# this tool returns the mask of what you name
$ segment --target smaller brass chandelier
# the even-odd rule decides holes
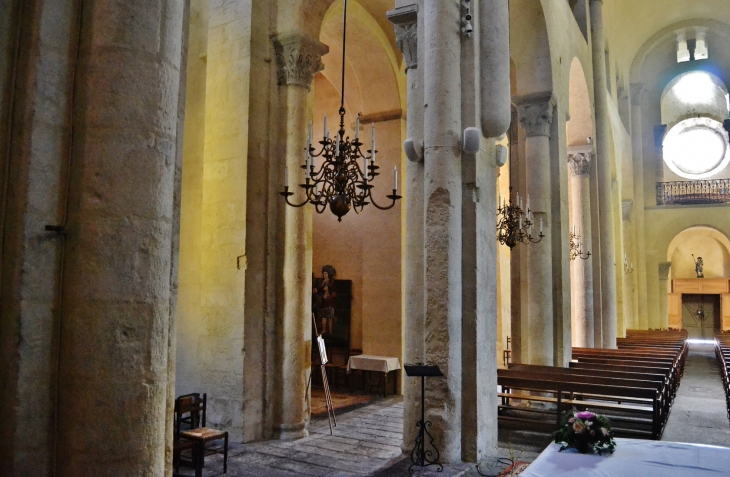
[[[506,245],[511,249],[518,243],[528,244],[540,242],[544,236],[542,218],[540,221],[540,233],[534,238],[532,234],[533,221],[534,217],[529,206],[529,194],[527,198],[526,213],[522,207],[522,201],[518,193],[516,196],[516,202],[513,204],[511,194],[512,188],[510,186],[510,196],[508,201],[502,200],[498,203],[497,214],[497,223],[496,227],[497,235],[497,239],[502,245]]]
[[[310,123],[304,163],[301,167],[304,171],[305,178],[304,183],[299,185],[305,192],[306,197],[302,203],[292,203],[289,198],[295,194],[289,191],[289,179],[288,168],[285,172],[285,180],[284,191],[279,193],[289,206],[296,207],[312,204],[320,215],[329,207],[331,212],[338,217],[338,221],[352,209],[359,214],[368,203],[381,210],[387,210],[393,207],[401,197],[398,193],[398,176],[397,165],[394,169],[394,180],[392,194],[386,196],[392,202],[384,207],[376,203],[372,194],[372,182],[379,174],[379,166],[375,164],[377,150],[375,146],[375,127],[373,122],[371,130],[371,148],[363,153],[359,136],[360,124],[359,114],[356,121],[354,139],[345,136],[345,80],[347,0],[344,3],[343,26],[341,104],[338,112],[340,117],[339,129],[331,139],[325,114],[324,121],[324,137],[319,143],[321,147],[318,153],[313,146],[313,131]],[[324,159],[321,165],[315,166],[314,161],[318,156]]]
[[[578,258],[586,260],[592,255],[590,251],[583,253],[582,249],[581,238],[578,231],[576,234],[575,228],[570,234],[569,238],[570,252],[570,260],[573,261]]]
[[[624,272],[625,274],[629,274],[633,272],[634,269],[632,264],[629,263],[628,259],[626,254],[625,253],[624,260],[624,266],[623,264]]]

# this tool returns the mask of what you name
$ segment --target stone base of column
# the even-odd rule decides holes
[[[308,429],[306,427],[306,422],[302,422],[293,424],[283,424],[279,425],[277,435],[278,433],[278,439],[284,441],[295,440],[303,438],[309,435]]]

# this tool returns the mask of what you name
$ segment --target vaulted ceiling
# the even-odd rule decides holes
[[[684,21],[693,19],[706,20],[714,20],[730,24],[730,1],[726,0],[604,0],[604,22],[611,56],[620,66],[621,70],[628,71],[637,52],[652,36],[663,29]]]

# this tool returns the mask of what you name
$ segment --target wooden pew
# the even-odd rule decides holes
[[[523,372],[530,372],[534,374],[565,376],[570,376],[572,380],[577,379],[584,382],[596,382],[602,384],[610,384],[612,379],[623,380],[623,386],[629,381],[636,381],[631,385],[639,385],[643,386],[650,383],[655,387],[662,397],[662,415],[664,420],[669,413],[673,399],[672,391],[668,377],[662,373],[648,373],[632,371],[624,371],[613,369],[577,368],[565,368],[518,364],[510,364],[508,370],[518,373]],[[617,402],[630,402],[630,399],[616,398],[608,398]],[[507,371],[499,371],[498,376],[508,375]],[[643,401],[638,404],[647,404]],[[621,385],[622,383],[615,383]]]
[[[665,420],[663,414],[663,396],[656,383],[648,381],[626,380],[599,377],[575,376],[523,371],[498,370],[498,384],[503,388],[499,420],[503,423],[529,423],[531,428],[542,428],[548,431],[554,431],[559,426],[564,413],[574,408],[587,409],[601,413],[612,412],[620,416],[620,421],[635,424],[633,428],[618,426],[614,428],[616,434],[657,439],[661,437]],[[512,405],[514,398],[523,401],[545,403],[556,406],[554,410],[522,408]],[[552,422],[531,417],[530,414],[541,416],[553,414]],[[640,424],[645,425],[645,429],[636,426]],[[622,398],[625,402],[619,403]]]

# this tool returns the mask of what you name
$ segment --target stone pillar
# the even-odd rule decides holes
[[[307,436],[306,422],[308,418],[307,399],[307,381],[311,365],[311,256],[312,252],[311,233],[311,207],[293,208],[282,203],[279,207],[283,215],[283,226],[280,232],[283,236],[281,288],[279,294],[281,307],[277,311],[278,324],[277,328],[281,341],[281,414],[278,420],[279,438],[284,439],[294,439]],[[290,191],[295,192],[291,202],[302,202],[304,193],[297,185],[302,177],[301,167],[307,142],[307,96],[315,74],[323,69],[321,58],[329,49],[314,38],[297,34],[275,39],[275,44],[281,99],[285,117],[286,140],[285,149],[285,167],[289,170]],[[284,167],[280,167],[280,183],[284,182]]]
[[[168,341],[170,317],[171,267],[177,131],[184,2],[128,0],[108,2],[92,1],[84,3],[84,27],[80,33],[79,63],[76,74],[75,121],[68,204],[59,360],[56,475],[118,476],[123,475],[164,476],[165,467],[165,427],[170,415],[166,414]]]
[[[78,6],[70,3],[46,2],[30,5],[24,2],[4,2],[0,7],[0,166],[0,335],[0,440],[1,474],[9,476],[53,476],[55,444],[54,426],[57,413],[56,398],[59,312],[59,281],[64,245],[64,235],[44,230],[45,225],[65,225],[64,206],[68,165],[72,78],[77,37]]]
[[[408,161],[406,166],[405,189],[405,222],[406,226],[405,243],[404,293],[405,297],[404,322],[405,335],[404,350],[404,359],[406,363],[424,362],[424,221],[424,166],[422,155],[419,161]],[[387,12],[388,19],[394,24],[397,44],[404,57],[406,65],[408,102],[407,113],[407,136],[415,141],[417,150],[422,153],[423,139],[423,80],[422,69],[418,68],[419,49],[423,43],[419,42],[418,13],[417,3]],[[409,453],[414,444],[421,410],[420,397],[420,380],[412,378],[405,378],[404,387],[404,420],[402,449]]]
[[[609,146],[611,139],[608,106],[608,90],[605,57],[605,43],[603,17],[603,0],[590,0],[590,14],[591,24],[595,112],[598,192],[599,224],[602,300],[602,348],[616,348],[617,314],[616,272],[614,222],[610,154]]]
[[[658,267],[659,279],[659,327],[662,329],[668,329],[668,283],[672,262],[660,262]]]
[[[530,200],[530,207],[534,216],[533,237],[539,233],[541,220],[544,230],[551,231],[550,216],[552,196],[550,158],[550,135],[554,106],[552,96],[550,92],[518,98],[517,102],[519,118],[526,135],[525,146],[526,192]],[[552,255],[551,243],[554,238],[548,235],[540,242],[527,245],[527,319],[528,327],[527,360],[523,351],[523,363],[552,366],[554,354]]]
[[[573,347],[594,347],[593,268],[591,257],[585,260],[578,257],[572,262],[571,273],[572,282],[571,289],[572,324],[573,330]],[[590,190],[591,151],[571,151],[568,157],[570,171],[571,201],[572,222],[571,231],[575,230],[580,237],[580,242],[583,254],[587,253],[592,246],[592,232]]]
[[[462,399],[461,392],[461,324],[462,278],[461,272],[462,234],[462,198],[460,138],[461,132],[460,9],[450,2],[433,1],[424,3],[424,79],[424,97],[428,99],[424,120],[425,166],[424,174],[425,245],[425,304],[424,333],[426,361],[439,366],[446,377],[431,380],[427,395],[428,418],[433,424],[431,431],[443,462],[461,462]]]
[[[502,135],[509,129],[511,117],[510,68],[510,37],[509,0],[479,0],[478,5],[472,4],[477,10],[479,19],[477,23],[480,57],[478,64],[480,71],[479,75],[480,95],[480,112],[482,132],[486,138],[494,138]]]
[[[635,267],[638,303],[638,313],[636,325],[639,329],[648,329],[648,312],[647,300],[643,298],[648,296],[647,287],[646,256],[645,223],[644,172],[643,149],[643,136],[641,99],[644,88],[643,84],[637,83],[631,85],[631,127],[633,162],[634,224],[636,259]]]
[[[622,227],[623,235],[622,240],[624,253],[621,258],[623,278],[622,282],[623,286],[623,311],[624,321],[622,329],[620,329],[620,337],[626,337],[626,329],[637,329],[637,319],[635,309],[635,282],[636,274],[635,253],[633,229],[631,221],[633,206],[633,201],[622,201]],[[628,272],[624,269],[626,260],[632,269]]]
[[[461,48],[461,128],[490,126],[488,131],[482,130],[483,138],[479,153],[473,154],[462,153],[462,190],[464,194],[462,204],[462,317],[462,461],[479,462],[497,451],[497,395],[490,391],[497,388],[496,361],[498,308],[497,297],[497,242],[494,235],[497,189],[494,137],[503,134],[509,126],[510,116],[508,32],[503,31],[504,39],[494,39],[489,46],[464,38]],[[484,77],[477,66],[484,60],[485,49],[496,47],[501,44],[503,58],[497,64],[497,69],[508,79],[501,78],[484,88]],[[507,22],[507,2],[500,1],[501,12],[495,12],[491,22]],[[484,105],[473,100],[479,96],[480,88],[495,99],[487,102],[491,111],[485,111]],[[472,4],[475,14],[483,18],[482,4]],[[479,23],[480,34],[489,25]],[[507,113],[506,121],[503,113],[505,105]]]

